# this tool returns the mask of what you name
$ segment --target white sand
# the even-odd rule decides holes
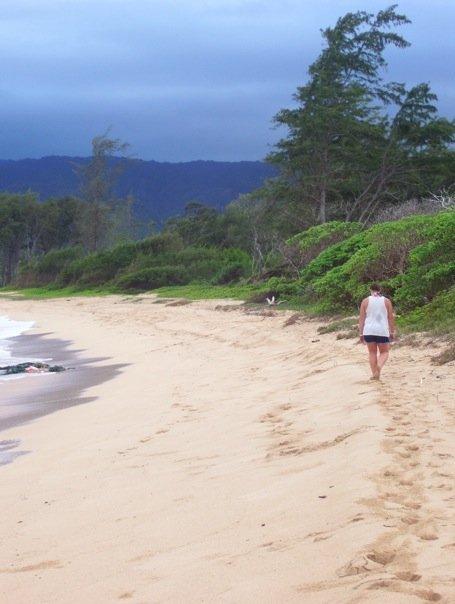
[[[289,314],[270,316],[247,315],[239,310],[214,310],[218,302],[203,302],[182,306],[155,305],[153,295],[136,299],[119,297],[37,301],[1,301],[1,313],[22,320],[36,320],[36,330],[74,341],[74,346],[104,360],[99,363],[129,363],[118,376],[83,393],[97,399],[2,433],[0,439],[21,439],[21,448],[32,452],[0,468],[0,603],[5,604],[101,604],[125,600],[136,604],[179,603],[392,603],[455,600],[454,469],[454,366],[436,367],[428,362],[433,350],[396,349],[380,383],[369,382],[365,350],[351,340],[336,340],[333,334],[318,336],[313,322],[283,326]]]

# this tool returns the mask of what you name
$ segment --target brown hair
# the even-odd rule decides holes
[[[374,292],[381,292],[381,287],[380,285],[376,283],[372,283],[370,286],[370,290]]]

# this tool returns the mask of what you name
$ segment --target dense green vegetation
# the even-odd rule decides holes
[[[375,225],[334,244],[330,244],[302,269],[300,279],[290,282],[275,279],[277,291],[282,294],[299,295],[303,301],[317,306],[321,312],[354,310],[368,291],[368,283],[378,282],[382,285],[384,292],[392,297],[400,313],[408,313],[431,303],[443,292],[449,292],[455,285],[455,210],[429,215],[410,216],[399,220]],[[450,296],[440,299],[448,304]]]
[[[266,279],[251,280],[251,256],[241,249],[185,245],[176,232],[166,232],[135,243],[122,244],[109,250],[84,255],[79,248],[70,248],[49,252],[22,265],[17,282],[20,286],[46,286],[48,290],[72,287],[72,291],[101,288],[111,291],[139,292],[171,286],[185,286],[173,290],[175,295],[194,297],[211,297],[230,292],[231,297],[242,297],[264,300],[266,295],[273,295],[292,304],[322,313],[339,313],[355,311],[372,281],[380,282],[385,292],[394,299],[398,312],[406,316],[408,325],[427,327],[442,321],[445,307],[450,314],[455,284],[455,211],[451,210],[430,215],[415,215],[365,228],[356,223],[347,224],[334,222],[316,226],[293,238],[288,243],[301,248],[304,260],[298,278],[290,278],[286,273]],[[210,285],[229,285],[226,289],[216,289],[209,293]]]
[[[408,43],[392,29],[409,21],[392,7],[375,15],[364,12],[350,13],[323,32],[325,47],[310,69],[308,83],[297,90],[297,108],[280,112],[275,121],[288,127],[288,134],[269,157],[281,173],[261,189],[233,201],[222,213],[195,201],[187,205],[185,213],[169,220],[159,233],[153,232],[143,240],[135,240],[134,199],[116,199],[112,189],[120,163],[112,162],[112,154],[125,146],[102,135],[93,141],[93,159],[80,170],[82,199],[57,199],[39,203],[33,195],[0,195],[0,260],[2,285],[23,289],[30,296],[99,292],[141,292],[153,290],[161,295],[195,298],[229,297],[264,303],[266,296],[274,296],[288,308],[300,308],[313,313],[345,315],[355,313],[371,282],[379,282],[395,303],[402,328],[454,332],[455,307],[455,204],[453,192],[455,165],[455,123],[437,115],[436,98],[426,83],[408,89],[402,84],[384,81],[384,50],[390,46],[405,48]]]
[[[237,281],[250,275],[251,261],[247,253],[239,249],[202,246],[185,246],[181,238],[174,233],[164,233],[141,241],[122,244],[108,250],[86,254],[79,247],[56,250],[22,263],[16,281],[19,286],[26,287],[41,286],[91,288],[102,286],[123,291],[143,291],[157,288],[167,285],[182,285],[197,281],[220,285]]]

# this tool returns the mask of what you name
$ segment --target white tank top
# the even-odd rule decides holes
[[[387,308],[385,304],[385,298],[382,296],[369,296],[366,311],[366,317],[363,331],[363,335],[371,335],[387,337],[390,337]]]

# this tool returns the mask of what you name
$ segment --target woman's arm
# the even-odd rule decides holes
[[[360,308],[359,321],[359,336],[361,341],[364,342],[363,336],[363,332],[366,316],[366,311],[368,300],[364,299],[361,304]]]
[[[394,315],[393,306],[390,300],[386,299],[385,301],[387,310],[389,329],[391,339],[394,339],[396,335],[395,319]]]

